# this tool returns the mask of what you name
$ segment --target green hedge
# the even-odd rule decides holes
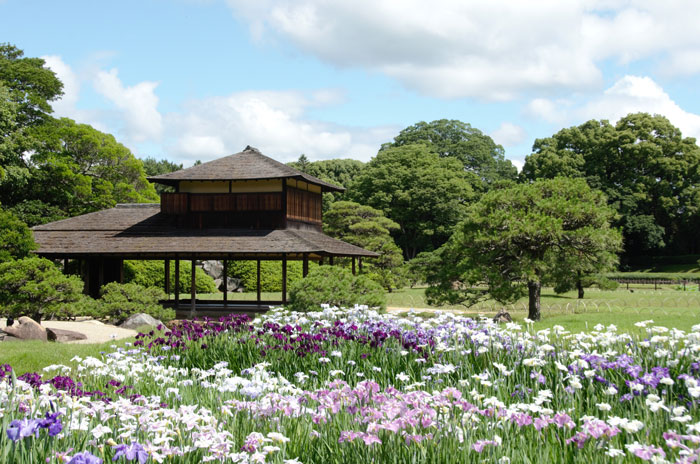
[[[307,277],[296,282],[290,287],[290,296],[288,308],[297,311],[319,311],[321,303],[341,307],[351,307],[357,304],[375,308],[386,309],[386,296],[384,290],[379,284],[364,276],[355,276],[349,271],[337,266],[320,266],[311,271]]]
[[[245,261],[229,261],[227,273],[231,277],[240,279],[243,286],[247,291],[256,291],[257,285],[257,262],[253,260]],[[260,275],[262,292],[282,292],[282,266],[281,261],[261,261],[261,270]],[[303,278],[303,263],[300,261],[287,261],[287,284],[289,289],[293,284]],[[309,272],[319,266],[314,262],[309,262]]]
[[[134,283],[121,284],[113,282],[102,287],[100,299],[95,302],[100,318],[106,319],[115,324],[120,324],[133,314],[145,313],[164,322],[174,319],[175,313],[174,309],[162,307],[158,302],[166,296],[162,289],[152,287],[148,288]]]
[[[159,261],[148,260],[144,261],[124,261],[124,283],[134,283],[146,287],[156,287],[164,290],[165,277],[164,268],[164,261]],[[216,293],[218,290],[213,279],[200,268],[198,266],[195,271],[196,275],[196,289],[197,293]],[[191,289],[191,261],[180,261],[180,276],[179,287],[180,293],[190,293]],[[171,260],[170,265],[170,275],[171,295],[175,290],[175,262]]]
[[[696,264],[700,259],[700,254],[690,254],[688,255],[656,256],[638,256],[629,258],[629,264],[636,266],[654,265],[655,266],[659,265],[690,264]]]

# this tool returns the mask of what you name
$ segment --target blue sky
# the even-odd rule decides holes
[[[65,96],[54,104],[55,115],[68,117],[110,133],[141,157],[151,156],[189,164],[198,159],[206,161],[252,146],[281,161],[293,161],[303,152],[311,159],[350,158],[368,160],[403,128],[418,122],[444,118],[465,121],[491,136],[505,147],[507,157],[520,166],[536,139],[593,118],[615,120],[635,110],[663,114],[687,136],[700,137],[700,99],[697,92],[700,69],[700,32],[695,23],[700,14],[700,1],[543,0],[539,1],[385,0],[254,0],[150,0],[109,2],[0,0],[0,42],[9,42],[24,50],[27,56],[42,56],[65,84]]]

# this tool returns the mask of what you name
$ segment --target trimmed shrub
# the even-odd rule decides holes
[[[229,261],[227,273],[231,277],[240,279],[242,284],[246,291],[256,291],[257,285],[257,262],[253,260],[246,261]],[[280,292],[282,289],[282,266],[281,261],[261,261],[261,270],[260,274],[261,284],[261,291],[266,292]],[[303,263],[300,261],[287,261],[287,284],[290,289],[292,284],[303,278]],[[314,262],[309,262],[309,272],[319,265]]]
[[[307,277],[296,282],[290,287],[290,298],[288,308],[297,311],[315,311],[320,310],[320,304],[327,304],[340,307],[349,307],[356,304],[383,309],[387,306],[385,294],[381,286],[365,276],[353,276],[350,271],[336,266],[319,266],[309,273]]]
[[[82,311],[92,312],[92,308],[89,302],[83,294],[83,283],[79,277],[64,275],[54,263],[44,258],[33,257],[0,263],[0,315],[15,318],[25,315],[39,322],[43,319],[50,318],[71,318],[82,315]]]
[[[124,266],[124,279],[125,283],[132,283],[140,285],[144,287],[153,287],[164,289],[165,280],[164,265],[164,261],[160,260],[146,260],[142,261],[125,261]],[[195,271],[196,275],[196,289],[197,293],[216,293],[218,290],[214,281],[211,277],[204,272],[201,268],[197,267]],[[189,293],[191,285],[191,261],[180,261],[180,276],[179,287],[180,293]],[[171,294],[175,294],[175,266],[173,261],[170,262],[170,276]]]
[[[101,291],[102,295],[98,303],[98,310],[101,317],[107,319],[116,324],[120,324],[133,314],[146,313],[164,322],[173,319],[175,315],[175,310],[168,308],[164,308],[157,302],[166,296],[163,290],[153,287],[146,287],[132,283],[121,284],[113,282],[102,287]]]

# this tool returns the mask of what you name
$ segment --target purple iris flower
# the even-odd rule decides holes
[[[148,459],[148,454],[141,444],[132,441],[131,445],[124,444],[113,447],[116,451],[116,452],[113,458],[113,462],[123,456],[129,461],[137,459],[140,464],[145,464]]]
[[[48,429],[49,436],[52,437],[58,435],[62,430],[62,426],[61,422],[57,417],[62,413],[58,412],[52,414],[47,411],[45,418],[38,420],[39,427]]]
[[[22,420],[15,420],[10,423],[6,432],[9,439],[15,441],[34,435],[38,438],[39,430],[39,421],[34,419],[24,419]]]
[[[100,458],[95,456],[88,451],[83,451],[85,452],[75,454],[67,464],[102,464],[103,460]]]

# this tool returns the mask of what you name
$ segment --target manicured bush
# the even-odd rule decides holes
[[[155,287],[163,289],[165,281],[164,262],[161,260],[147,260],[145,261],[125,261],[124,266],[124,279],[125,283],[132,283],[140,285],[144,287]],[[215,281],[198,266],[195,271],[196,275],[196,289],[197,293],[217,293]],[[189,293],[191,290],[191,261],[180,261],[180,274],[179,289],[180,293]],[[173,260],[170,264],[170,276],[171,294],[175,293],[175,265]]]
[[[228,276],[235,278],[240,279],[242,284],[247,291],[255,291],[257,287],[257,262],[252,260],[246,261],[230,261],[228,267]],[[261,261],[261,269],[260,273],[261,291],[266,292],[280,292],[282,289],[282,266],[281,261]],[[293,284],[303,278],[303,263],[300,261],[287,261],[287,284],[289,289]],[[309,271],[315,268],[317,264],[313,262],[309,262]]]
[[[0,263],[0,315],[14,318],[25,315],[30,317],[38,322],[42,319],[49,318],[70,318],[80,315],[81,310],[92,311],[82,292],[83,284],[79,277],[64,275],[58,267],[51,261],[43,258],[33,257]]]
[[[381,286],[372,280],[364,276],[354,276],[348,270],[335,266],[320,266],[309,273],[307,277],[294,283],[290,288],[289,308],[298,311],[312,311],[319,310],[322,303],[340,307],[350,307],[356,304],[384,309],[386,305],[386,299],[385,294]]]
[[[162,289],[151,287],[146,287],[133,283],[121,284],[114,282],[103,286],[101,291],[102,295],[98,303],[98,308],[101,317],[106,319],[115,324],[120,324],[133,314],[146,313],[164,322],[172,319],[176,316],[174,310],[162,307],[158,302],[166,296]]]

